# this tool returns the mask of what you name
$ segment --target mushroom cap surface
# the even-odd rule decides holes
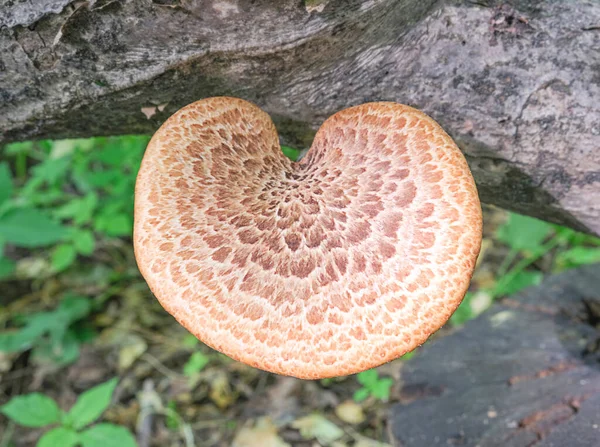
[[[235,359],[266,371],[310,379],[352,374],[381,365],[416,348],[443,325],[459,305],[468,288],[480,248],[482,233],[482,216],[477,191],[465,158],[452,140],[436,122],[417,109],[391,102],[368,103],[341,111],[328,118],[317,133],[311,148],[302,160],[294,163],[282,154],[275,126],[269,116],[255,105],[237,98],[219,97],[198,101],[179,110],[160,127],[149,143],[137,179],[135,197],[134,249],[140,270],[162,306],[201,341]]]

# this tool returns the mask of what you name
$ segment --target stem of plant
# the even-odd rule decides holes
[[[501,278],[501,277],[505,276],[508,269],[515,259],[519,252],[518,250],[512,249],[511,249],[501,264],[498,269],[497,276]]]
[[[17,155],[15,163],[15,165],[16,175],[20,182],[21,181],[25,179],[27,172],[27,154],[24,152],[19,152]]]
[[[541,246],[538,250],[534,251],[531,255],[520,260],[513,268],[509,270],[506,274],[500,275],[500,270],[499,268],[500,284],[503,279],[509,277],[522,271],[532,264],[537,260],[553,249],[560,244],[560,238],[555,236]]]

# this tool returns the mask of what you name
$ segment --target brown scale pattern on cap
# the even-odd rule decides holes
[[[223,97],[201,100],[178,111],[156,133],[148,146],[137,181],[134,240],[136,256],[142,273],[159,301],[180,323],[208,345],[242,362],[277,373],[312,379],[354,373],[380,365],[416,348],[447,321],[462,299],[468,286],[480,247],[482,218],[477,192],[464,157],[448,135],[429,116],[407,106],[391,103],[371,103],[343,110],[329,118],[321,127],[306,158],[294,164],[281,153],[276,130],[268,115],[247,101]]]

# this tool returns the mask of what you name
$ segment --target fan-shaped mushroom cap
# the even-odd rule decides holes
[[[269,116],[254,105],[240,99],[221,97],[198,101],[178,111],[163,124],[150,141],[137,180],[136,191],[134,243],[137,262],[152,291],[167,311],[203,342],[237,360],[276,373],[313,379],[354,373],[380,365],[416,348],[446,322],[462,300],[468,286],[480,247],[482,218],[476,187],[464,157],[448,135],[428,116],[408,106],[385,102],[365,104],[336,113],[322,125],[306,158],[292,163],[282,153],[275,128]]]

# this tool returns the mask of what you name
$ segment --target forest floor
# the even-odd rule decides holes
[[[0,247],[0,364],[0,405],[30,393],[42,393],[52,398],[66,412],[86,390],[116,377],[119,381],[105,405],[98,404],[93,418],[128,428],[140,447],[201,446],[275,447],[290,446],[387,446],[387,411],[391,403],[398,401],[402,365],[411,355],[358,375],[310,382],[267,373],[229,359],[198,342],[158,305],[136,267],[130,236],[133,183],[146,140],[133,137],[65,143],[55,142],[6,147],[6,162],[0,164],[0,186],[9,184],[9,193],[3,199],[0,188],[0,227],[20,212],[24,215]],[[479,262],[467,297],[451,321],[432,338],[443,336],[490,307],[493,301],[540,282],[544,275],[600,260],[600,240],[530,218],[484,206],[484,239]],[[17,424],[19,418],[0,416],[0,447],[35,446],[44,432],[43,423]],[[123,146],[129,145],[129,157],[123,157]],[[126,445],[106,442],[97,446]]]

